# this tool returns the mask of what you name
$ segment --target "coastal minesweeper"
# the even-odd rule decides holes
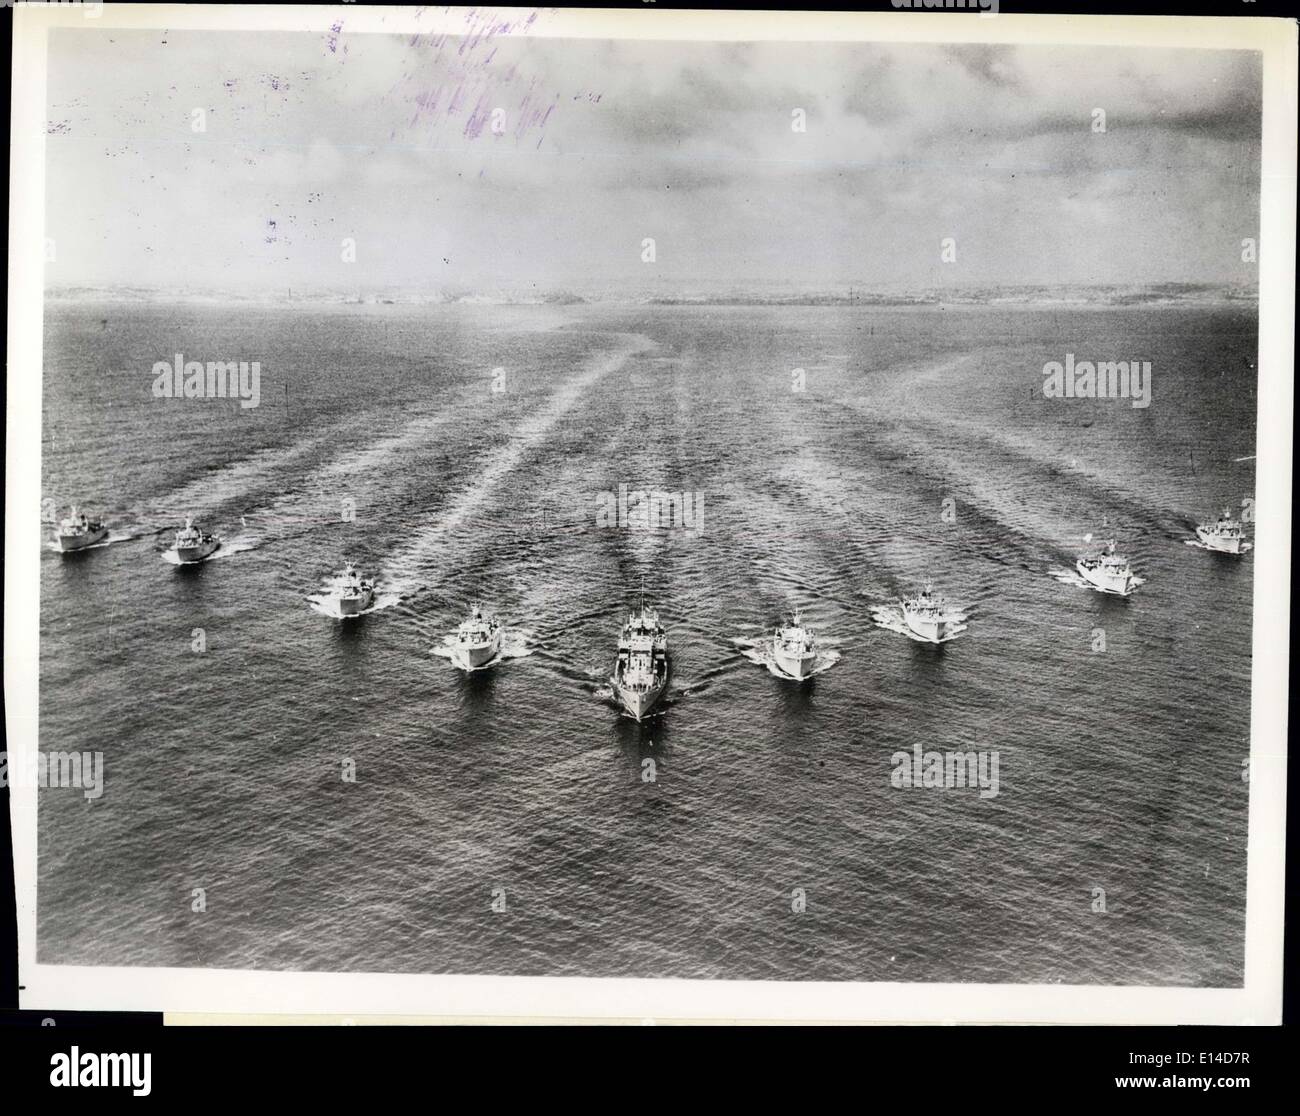
[[[640,721],[656,703],[666,688],[670,671],[670,664],[666,634],[655,611],[646,607],[643,600],[638,612],[630,615],[619,637],[618,656],[611,681],[614,695],[626,711]]]
[[[452,660],[463,668],[469,670],[485,665],[499,653],[502,639],[502,629],[496,617],[485,616],[480,606],[476,604],[471,607],[469,616],[457,629],[451,648]]]
[[[923,639],[933,642],[941,642],[960,622],[961,616],[950,607],[945,599],[934,592],[932,584],[928,580],[915,596],[902,599],[902,610],[905,623],[912,633]]]
[[[790,625],[776,628],[772,642],[773,659],[780,670],[793,678],[802,680],[812,672],[817,660],[815,637],[812,630],[804,626],[800,613],[796,610],[792,615]]]
[[[1103,592],[1127,596],[1135,587],[1135,576],[1127,559],[1115,553],[1116,542],[1110,539],[1101,553],[1081,556],[1075,564],[1079,574],[1094,587]]]
[[[108,528],[102,521],[90,519],[83,513],[79,513],[77,507],[72,506],[69,517],[60,522],[55,541],[60,551],[65,552],[77,551],[94,545],[104,539],[108,532]]]
[[[361,577],[353,563],[347,563],[340,583],[335,586],[331,593],[331,598],[337,606],[338,613],[342,616],[355,616],[370,607],[374,599],[374,583]]]
[[[1236,555],[1241,553],[1245,539],[1241,523],[1231,517],[1230,509],[1225,508],[1215,523],[1196,526],[1196,535],[1206,547],[1212,550]]]
[[[180,564],[191,564],[203,561],[220,547],[221,541],[219,537],[202,531],[194,526],[192,519],[187,517],[184,528],[175,533],[175,551]]]

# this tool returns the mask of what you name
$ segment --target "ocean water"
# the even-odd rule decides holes
[[[1254,493],[1254,454],[1256,318],[1248,309],[282,305],[49,302],[46,309],[42,496],[108,517],[115,541],[81,555],[42,554],[40,746],[105,753],[104,796],[49,790],[39,800],[38,952],[41,963],[608,976],[1238,986],[1243,974],[1252,563],[1185,547],[1195,524]],[[606,700],[618,629],[643,586],[668,628],[675,675],[661,714],[637,725]],[[1154,402],[1043,399],[1041,366],[1066,356],[1152,361]],[[152,398],[152,364],[180,352],[188,359],[260,361],[261,404]],[[596,525],[596,498],[623,486],[704,495],[700,529],[637,531]],[[999,792],[893,786],[891,756],[923,749],[998,752]],[[872,620],[926,578],[969,613],[967,631],[940,647],[921,644]],[[779,677],[745,652],[797,606],[832,655],[829,667],[801,685]],[[512,657],[469,675],[435,652],[474,600],[497,612],[512,635]],[[1088,535],[1117,538],[1146,583],[1126,600],[1061,583]],[[378,580],[379,607],[345,623],[311,607],[348,559]],[[163,557],[186,514],[227,538],[218,558],[190,569]]]

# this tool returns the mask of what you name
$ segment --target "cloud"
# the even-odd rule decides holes
[[[991,44],[963,44],[944,48],[947,57],[958,64],[970,75],[979,81],[1001,88],[1019,88],[1019,82],[1014,63],[1014,48],[1008,46]]]
[[[973,45],[629,42],[535,39],[479,27],[477,37],[347,36],[346,15],[337,51],[318,35],[168,34],[88,30],[52,36],[49,117],[61,126],[48,139],[51,235],[60,238],[60,276],[165,279],[177,258],[216,281],[234,272],[278,284],[336,280],[339,236],[355,235],[363,249],[347,281],[416,286],[441,281],[504,283],[523,276],[614,290],[651,279],[638,254],[644,235],[661,243],[654,283],[781,281],[795,276],[884,284],[932,279],[939,237],[959,236],[962,277],[981,282],[1130,278],[1133,243],[1145,246],[1140,268],[1153,279],[1193,281],[1237,272],[1213,235],[1228,225],[1247,225],[1258,200],[1260,60],[1246,52]],[[189,129],[194,106],[208,107],[206,132]],[[1106,112],[1106,133],[1091,128],[1096,108]],[[806,130],[791,127],[794,109],[803,109]]]

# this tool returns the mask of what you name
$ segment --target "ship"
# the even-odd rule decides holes
[[[796,679],[802,680],[811,674],[817,661],[817,655],[814,632],[803,624],[800,612],[794,611],[790,625],[777,628],[774,634],[772,648],[774,663],[786,674]]]
[[[192,519],[187,517],[184,528],[175,533],[175,553],[180,564],[193,564],[203,561],[220,547],[221,541],[219,537],[202,531],[194,526]]]
[[[943,597],[935,593],[931,582],[927,581],[915,596],[902,599],[902,610],[904,621],[911,632],[922,639],[937,643],[942,641],[958,627],[961,619],[960,615],[950,607]]]
[[[1209,550],[1236,555],[1242,553],[1245,540],[1241,523],[1231,517],[1230,509],[1225,508],[1215,523],[1196,526],[1196,536]]]
[[[347,563],[343,574],[341,583],[335,586],[331,593],[331,597],[340,615],[345,617],[358,615],[373,604],[375,592],[374,583],[361,577],[353,563]]]
[[[471,670],[484,665],[491,661],[500,651],[502,639],[502,630],[497,618],[485,616],[480,606],[476,604],[471,607],[469,617],[457,628],[451,648],[452,660],[464,669]]]
[[[60,522],[55,541],[60,551],[65,553],[84,549],[102,541],[108,535],[108,528],[102,521],[90,519],[73,505],[69,516]]]
[[[1127,558],[1115,554],[1116,542],[1110,539],[1100,553],[1080,557],[1075,565],[1079,575],[1101,592],[1128,596],[1136,586],[1136,579]]]
[[[655,611],[647,607],[642,601],[638,612],[631,614],[621,632],[618,643],[618,655],[611,681],[614,695],[624,709],[639,722],[644,718],[664,693],[670,673],[670,663],[666,634]]]

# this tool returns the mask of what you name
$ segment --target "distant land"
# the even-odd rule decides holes
[[[1166,283],[1141,286],[1089,285],[975,287],[889,291],[852,287],[818,291],[742,290],[686,291],[679,294],[587,292],[580,294],[570,290],[506,289],[492,291],[330,290],[202,290],[82,285],[46,287],[46,298],[53,301],[236,302],[271,304],[437,305],[442,304],[533,305],[622,304],[752,306],[877,306],[886,307],[965,306],[1032,307],[1079,305],[1117,307],[1121,306],[1258,304],[1257,286],[1184,283]]]

